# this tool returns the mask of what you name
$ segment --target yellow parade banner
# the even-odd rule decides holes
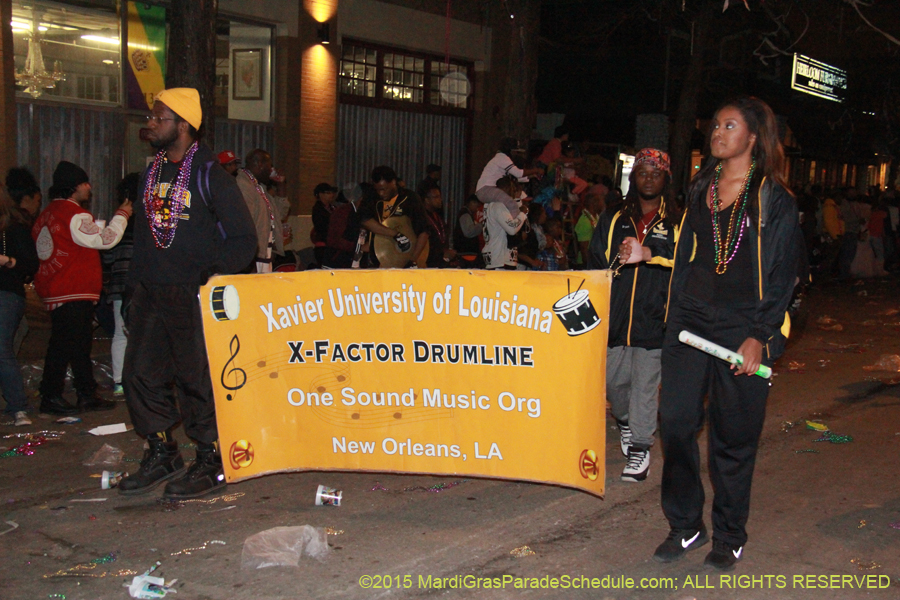
[[[281,274],[217,276],[199,291],[226,478],[232,482],[271,473],[304,470],[349,470],[495,477],[557,484],[581,489],[600,496],[604,494],[605,370],[610,281],[608,271],[546,273],[392,269],[388,270],[311,271]]]

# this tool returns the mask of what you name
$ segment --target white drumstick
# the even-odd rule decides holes
[[[735,365],[741,365],[744,358],[740,355],[685,330],[682,330],[679,334],[679,341]],[[771,378],[772,372],[770,367],[761,364],[759,368],[754,374],[765,379]]]

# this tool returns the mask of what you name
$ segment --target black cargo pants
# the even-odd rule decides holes
[[[137,284],[133,292],[126,324],[129,333],[123,372],[123,383],[129,412],[137,433],[143,436],[173,428],[181,421],[187,435],[198,442],[210,444],[218,439],[212,386],[202,326],[197,286]]]

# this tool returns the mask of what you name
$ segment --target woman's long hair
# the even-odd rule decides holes
[[[9,194],[16,205],[19,206],[25,196],[32,196],[42,191],[35,177],[27,168],[21,167],[13,167],[8,172],[6,178],[6,187]]]
[[[0,231],[5,231],[13,221],[25,224],[25,219],[14,203],[5,186],[0,185]]]
[[[765,102],[755,97],[742,97],[722,104],[716,111],[716,115],[727,107],[733,107],[741,113],[750,133],[757,137],[751,155],[757,162],[756,172],[750,185],[753,190],[757,188],[763,177],[770,178],[787,190],[788,186],[784,180],[785,158],[784,151],[778,136],[778,127],[773,111]],[[710,154],[691,183],[689,198],[693,199],[697,193],[703,194],[708,188],[714,176],[719,161]],[[757,213],[757,194],[751,193],[748,198],[752,212]],[[714,129],[711,124],[706,139],[706,149],[709,150]]]

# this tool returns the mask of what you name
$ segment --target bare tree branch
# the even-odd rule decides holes
[[[775,31],[767,34],[763,34],[763,39],[759,46],[754,50],[753,54],[759,58],[762,63],[768,65],[767,59],[774,58],[779,55],[791,55],[790,49],[794,46],[805,36],[809,29],[810,22],[809,15],[798,4],[798,9],[802,12],[805,22],[803,32],[788,45],[783,49],[777,46],[772,38],[780,33],[785,34],[790,39],[791,35],[789,29],[783,24],[790,12],[790,6],[783,15],[777,15],[773,13],[769,5],[763,3],[763,7],[767,15],[776,25]],[[770,48],[773,53],[763,53],[762,51],[764,46]]]
[[[860,9],[860,6],[870,7],[872,3],[865,0],[845,0],[843,1],[852,6],[862,20],[874,30],[879,33],[894,44],[900,45],[900,40],[877,27],[866,18]]]

